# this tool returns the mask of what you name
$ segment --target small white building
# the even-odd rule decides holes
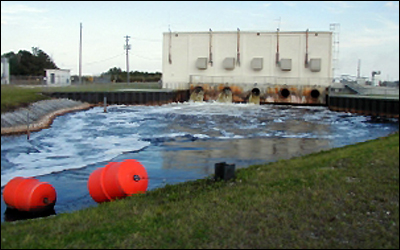
[[[69,85],[71,84],[70,75],[70,70],[66,69],[45,69],[46,73],[46,81],[47,85]]]
[[[9,84],[10,82],[10,71],[8,58],[4,57],[1,57],[1,84]]]

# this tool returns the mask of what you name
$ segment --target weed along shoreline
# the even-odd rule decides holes
[[[196,248],[377,248],[399,248],[399,132],[388,136],[356,144],[271,163],[256,165],[236,170],[235,179],[227,181],[215,181],[213,177],[167,186],[119,200],[100,204],[96,207],[89,208],[39,219],[2,223],[2,248]]]

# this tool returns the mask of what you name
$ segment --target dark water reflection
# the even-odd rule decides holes
[[[324,149],[330,148],[330,142],[327,140],[323,140],[299,138],[272,138],[268,140],[259,138],[252,138],[250,139],[238,139],[230,141],[221,140],[215,141],[211,144],[207,141],[181,142],[169,142],[164,145],[168,148],[162,152],[163,164],[163,169],[180,169],[184,170],[193,169],[199,169],[202,174],[209,175],[214,173],[214,163],[221,162],[235,163],[236,168],[248,167],[251,164],[271,162],[281,159],[288,159],[293,157],[307,154]]]

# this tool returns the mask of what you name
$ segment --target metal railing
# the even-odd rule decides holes
[[[342,84],[346,87],[357,93],[355,94],[360,96],[381,97],[385,97],[389,98],[390,97],[395,98],[399,98],[399,88],[393,87],[373,86],[361,85],[354,82],[346,82]],[[330,91],[330,94],[334,94],[332,95],[338,94]]]

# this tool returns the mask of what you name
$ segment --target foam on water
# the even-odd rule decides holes
[[[140,140],[139,136],[133,133],[113,134],[113,130],[126,129],[134,128],[139,125],[133,122],[125,123],[123,119],[112,119],[113,115],[106,117],[99,113],[100,109],[93,109],[88,111],[72,114],[57,118],[54,122],[52,128],[33,133],[29,141],[22,137],[16,137],[7,139],[2,137],[2,156],[1,183],[2,187],[10,180],[17,176],[27,177],[44,175],[65,170],[82,168],[88,165],[109,160],[123,153],[137,151],[147,147],[151,143]],[[95,116],[96,121],[90,119],[91,116]],[[114,127],[109,124],[115,123]],[[97,119],[102,116],[104,119]]]
[[[1,157],[2,155],[1,179],[2,187],[11,179],[17,176],[39,176],[72,169],[79,169],[98,162],[110,161],[121,154],[141,151],[150,145],[173,141],[218,140],[236,140],[252,138],[297,138],[330,140],[333,147],[350,144],[386,135],[393,131],[398,130],[398,123],[379,124],[369,123],[368,117],[342,113],[331,112],[325,107],[301,107],[243,104],[194,102],[165,104],[161,106],[129,106],[121,105],[109,106],[106,113],[99,107],[80,112],[68,114],[56,118],[50,128],[31,134],[31,138],[28,142],[25,136],[2,137]]]
[[[173,103],[160,106],[133,106],[117,105],[109,106],[106,113],[99,107],[84,111],[64,115],[56,118],[50,128],[32,133],[28,142],[25,135],[1,137],[1,176],[2,188],[11,179],[17,176],[36,176],[39,180],[51,183],[57,190],[56,213],[68,212],[96,205],[89,195],[87,188],[88,177],[96,168],[105,166],[108,162],[129,159],[138,159],[146,168],[149,175],[149,190],[170,184],[207,177],[212,174],[214,163],[223,161],[236,164],[237,168],[279,160],[327,149],[356,143],[387,135],[398,130],[398,121],[382,122],[371,121],[368,117],[330,111],[325,107],[301,107],[266,105],[220,103],[215,102],[189,102],[185,103]],[[6,220],[4,214],[6,206],[2,199],[2,221]]]

